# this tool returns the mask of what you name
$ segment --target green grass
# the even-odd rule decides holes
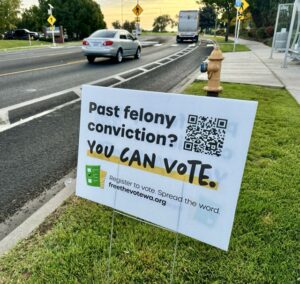
[[[0,40],[0,49],[16,48],[21,47],[30,47],[30,44],[28,40]],[[36,41],[32,40],[31,42],[32,46],[36,46],[47,45],[51,44],[51,43],[39,41]]]
[[[157,32],[147,31],[143,31],[141,35],[144,36],[153,36],[151,35],[156,36],[176,36],[177,32]]]
[[[240,194],[229,252],[225,252],[187,237],[179,235],[179,243],[175,273],[174,283],[300,283],[300,236],[299,232],[300,216],[299,202],[300,198],[300,107],[286,90],[281,89],[235,84],[223,84],[225,90],[221,97],[257,101],[259,105],[252,139]],[[88,201],[73,197],[50,217],[29,239],[22,242],[6,256],[0,259],[0,283],[169,283],[175,238],[172,233],[116,214],[111,263],[111,279],[105,281],[112,210]],[[196,82],[187,89],[186,93],[201,95],[204,83]]]
[[[205,39],[209,39],[214,41],[220,44],[222,43],[233,43],[233,41],[229,39],[227,42],[225,42],[225,38],[224,36],[220,37],[222,36],[215,36],[217,37],[210,35],[204,35],[203,39],[204,38]]]
[[[51,46],[52,44],[52,42],[39,41],[32,41],[31,44],[32,44],[31,47],[28,40],[0,40],[0,51],[13,50],[21,49],[24,48],[24,49],[31,48],[35,48]],[[83,41],[73,41],[69,42],[65,42],[64,44],[57,44],[57,46],[62,46],[77,45],[81,45],[81,42]]]
[[[234,48],[234,45],[229,43],[230,44],[222,43],[224,44],[219,44],[222,51],[222,52],[226,53],[227,52],[233,52]],[[246,45],[240,44],[236,44],[236,46],[235,51],[237,52],[241,52],[250,51],[250,50]]]
[[[228,42],[225,42],[225,38],[223,37],[218,36],[214,37],[215,36],[209,36],[205,35],[204,38],[205,39],[209,39],[214,41],[217,42],[220,47],[223,53],[224,52],[233,52],[234,47],[234,43],[232,40],[228,40]],[[245,45],[241,44],[237,44],[236,47],[235,51],[238,52],[250,51],[250,49]]]

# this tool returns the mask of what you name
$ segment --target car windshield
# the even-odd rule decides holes
[[[95,32],[89,37],[94,38],[114,38],[116,34],[116,32],[114,31],[100,30]]]

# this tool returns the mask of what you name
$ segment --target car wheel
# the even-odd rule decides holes
[[[87,56],[87,59],[89,63],[94,63],[95,59],[95,57],[93,56]]]
[[[140,59],[141,57],[141,50],[139,46],[138,48],[135,55],[135,59]]]
[[[119,49],[116,55],[116,58],[115,59],[117,63],[121,63],[123,60],[123,51],[120,49]]]

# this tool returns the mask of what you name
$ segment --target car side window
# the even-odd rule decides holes
[[[131,34],[127,34],[127,39],[130,40],[134,40],[133,36]]]
[[[125,39],[126,40],[127,39],[125,34],[120,34],[120,39]]]

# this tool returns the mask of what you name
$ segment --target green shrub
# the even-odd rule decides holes
[[[240,32],[240,36],[243,37],[247,37],[248,35],[248,30],[242,29]]]
[[[273,26],[269,26],[265,28],[265,32],[266,32],[268,38],[271,37],[273,37],[274,33],[274,27]]]
[[[260,27],[262,28],[258,28],[256,34],[257,39],[261,40],[267,38],[268,36],[264,27]]]
[[[253,28],[249,30],[248,31],[248,37],[253,38],[257,37],[256,36],[257,30]]]
[[[229,28],[229,32],[230,34],[234,34],[235,32],[235,25],[231,25]]]

